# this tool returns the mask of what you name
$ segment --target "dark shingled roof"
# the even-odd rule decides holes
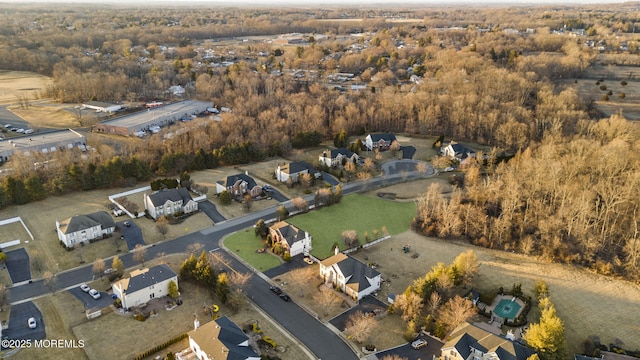
[[[132,276],[129,280],[128,286],[125,290],[127,294],[130,294],[158,283],[177,276],[177,275],[167,264],[161,264],[150,268],[145,272],[136,276]]]
[[[164,205],[168,200],[175,202],[182,200],[185,206],[192,198],[186,188],[181,188],[173,189],[168,189],[159,191],[148,196],[154,206],[156,207]]]
[[[457,156],[459,154],[461,155],[461,159],[465,159],[467,158],[469,154],[475,154],[475,151],[467,148],[464,146],[458,143],[452,143],[451,146]]]
[[[403,156],[402,154],[403,159],[412,159],[417,150],[416,149],[414,146],[402,146],[401,149]]]
[[[233,186],[238,180],[242,180],[248,183],[248,189],[252,189],[253,187],[257,186],[257,184],[254,179],[249,176],[245,174],[239,173],[241,174],[232,175],[227,177],[226,179],[218,181],[218,183],[228,188],[229,187]]]
[[[115,223],[110,214],[104,211],[94,213],[85,215],[76,215],[61,222],[60,223],[60,229],[64,235],[87,229],[99,225],[103,228],[115,227]]]
[[[329,157],[333,159],[334,159],[339,155],[346,156],[347,158],[351,158],[354,154],[355,153],[343,147],[340,148],[330,150],[330,152],[328,155],[326,151],[323,152],[323,157],[331,156]]]
[[[251,357],[259,358],[259,357],[250,346],[237,346],[240,344],[248,340],[248,336],[234,323],[226,316],[222,316],[214,321],[220,326],[220,331],[218,338],[229,350],[226,360],[244,360]]]
[[[388,133],[379,133],[375,134],[369,134],[370,137],[373,142],[378,142],[379,140],[383,140],[387,142],[392,142],[397,139],[396,138],[394,134]]]
[[[359,285],[358,289],[365,289],[371,286],[367,278],[373,279],[380,274],[378,271],[351,257],[347,255],[347,258],[337,263],[337,265],[340,269],[345,278],[350,278],[345,284],[357,284]]]
[[[292,246],[294,243],[305,239],[305,231],[299,229],[292,225],[285,222],[280,222],[274,225],[273,224],[274,229],[278,229],[287,242],[289,246]]]
[[[311,174],[312,174],[318,171],[310,164],[304,161],[297,161],[284,166],[281,168],[283,172],[290,174],[294,174],[306,170]]]

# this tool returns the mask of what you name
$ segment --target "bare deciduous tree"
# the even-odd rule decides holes
[[[300,212],[304,212],[308,210],[309,208],[308,202],[304,199],[301,197],[297,197],[292,200],[292,203],[296,210]]]
[[[134,249],[133,252],[133,257],[135,261],[139,262],[143,266],[144,266],[146,254],[147,254],[147,250],[143,245],[139,244],[137,244]]]
[[[366,315],[361,311],[357,311],[350,315],[347,319],[344,332],[349,338],[358,343],[362,343],[368,339],[370,334],[376,330],[379,324],[375,316]]]
[[[359,236],[355,230],[346,230],[342,232],[342,238],[344,243],[347,248],[351,248],[356,247],[360,244]]]
[[[99,275],[102,280],[106,266],[104,260],[100,258],[98,258],[93,262],[92,269],[94,275]]]
[[[476,312],[475,308],[472,302],[469,300],[456,295],[456,296],[448,301],[440,308],[440,312],[438,316],[439,321],[450,329],[454,328],[473,316]]]
[[[404,293],[397,296],[393,304],[394,308],[400,309],[402,320],[407,321],[414,320],[419,314],[423,306],[423,302],[421,297],[414,292],[410,291]]]
[[[166,235],[169,231],[169,224],[168,220],[165,216],[161,216],[156,220],[155,225],[157,231],[165,237]]]
[[[337,302],[339,299],[333,291],[329,286],[324,285],[319,287],[319,292],[313,296],[315,301],[317,301],[323,310],[324,317],[329,315],[329,310],[333,304]]]

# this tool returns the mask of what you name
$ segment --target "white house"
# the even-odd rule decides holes
[[[195,356],[199,360],[261,360],[260,356],[254,351],[250,345],[248,336],[234,323],[228,317],[223,316],[200,327],[197,320],[195,329],[188,332],[189,342],[189,346]]]
[[[395,135],[390,133],[380,133],[376,134],[370,134],[366,137],[365,141],[365,145],[369,151],[374,151],[372,150],[378,149],[382,151],[384,150],[388,150],[391,145],[396,139]]]
[[[122,109],[122,105],[113,104],[102,102],[94,101],[90,101],[85,103],[84,104],[83,102],[82,107],[95,110],[98,112],[110,113],[118,111]]]
[[[198,204],[191,197],[187,189],[183,188],[174,189],[176,188],[158,191],[150,195],[144,194],[144,201],[145,207],[151,217],[155,219],[161,216],[172,215],[178,213],[182,213],[187,214],[198,210]]]
[[[169,294],[168,286],[172,280],[178,286],[178,278],[176,273],[166,264],[161,264],[156,266],[139,270],[132,271],[130,277],[118,281],[112,284],[112,289],[113,293],[121,302],[124,309],[140,306],[155,298],[160,298]]]
[[[100,239],[113,233],[115,229],[115,223],[110,214],[104,211],[98,212],[86,215],[77,215],[62,221],[56,221],[56,227],[59,240],[63,242],[66,247],[72,247],[77,243],[88,243],[94,239]]]
[[[535,353],[533,350],[517,342],[512,341],[475,326],[469,323],[465,322],[452,331],[452,332],[447,338],[448,340],[441,349],[441,359],[452,360],[464,360],[468,359],[489,360],[523,360],[527,359]]]
[[[312,165],[304,161],[298,161],[287,164],[280,166],[279,164],[275,172],[276,179],[281,182],[287,182],[290,178],[292,182],[296,182],[305,174],[312,174],[315,178],[319,178],[321,175]]]
[[[343,161],[348,161],[357,162],[359,158],[358,154],[351,151],[345,148],[339,148],[335,149],[323,151],[319,158],[319,164],[325,165],[329,167],[338,166],[343,166]]]
[[[299,254],[308,254],[308,252],[312,250],[311,237],[308,232],[301,230],[294,226],[284,221],[281,221],[269,227],[269,232],[274,243],[278,241],[291,256],[295,256]]]
[[[219,194],[226,190],[234,197],[241,196],[248,192],[252,197],[254,197],[261,195],[263,191],[261,186],[257,185],[254,179],[250,177],[247,173],[243,174],[241,173],[235,175],[229,176],[222,180],[216,181],[216,193]]]
[[[453,160],[457,160],[458,162],[462,162],[469,158],[473,158],[476,156],[476,152],[452,140],[448,145],[442,147],[441,152],[442,155],[448,157]]]
[[[339,253],[320,262],[319,271],[320,269],[320,276],[324,279],[325,283],[330,283],[334,286],[338,287],[346,294],[350,296],[355,300],[359,300],[368,295],[380,289],[381,279],[381,275],[378,271],[347,255]]]

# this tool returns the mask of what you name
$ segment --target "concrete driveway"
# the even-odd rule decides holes
[[[117,228],[119,229],[127,244],[129,250],[133,250],[137,244],[145,245],[142,234],[141,230],[134,222],[130,220],[120,222],[116,223]],[[126,227],[125,223],[130,224]],[[117,234],[114,236],[118,236]]]
[[[6,264],[11,280],[14,285],[23,282],[31,280],[30,264],[29,260],[29,256],[24,248],[13,250],[5,253],[7,256]]]
[[[3,331],[2,336],[8,339],[33,340],[37,340],[44,339],[46,335],[45,326],[42,315],[38,308],[30,301],[19,304],[12,305],[10,312],[9,325],[8,329]],[[28,327],[28,319],[32,317],[36,319],[37,326],[34,330]]]
[[[100,291],[101,297],[98,299],[93,299],[89,294],[84,292],[79,287],[75,287],[68,290],[68,292],[82,302],[84,306],[84,309],[103,308],[111,305],[114,301],[109,293],[95,289]]]
[[[203,212],[215,223],[217,223],[226,220],[226,219],[223,215],[219,213],[215,205],[208,200],[205,200],[198,203],[198,209]]]

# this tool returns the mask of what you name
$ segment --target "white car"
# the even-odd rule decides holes
[[[412,348],[417,350],[428,345],[427,341],[423,339],[417,339],[411,343]]]
[[[37,325],[36,321],[34,317],[32,317],[28,319],[28,327],[32,329],[34,329],[38,326]]]
[[[23,133],[26,131],[24,129],[20,128],[15,132],[19,133]]]
[[[91,289],[88,285],[84,284],[82,284],[81,283],[80,288],[83,292],[89,292]]]
[[[34,130],[32,129],[26,129],[24,132],[24,134],[30,134],[34,132]]]
[[[90,289],[88,293],[94,299],[98,300],[101,296],[100,292],[94,289]]]
[[[4,128],[8,128],[7,129],[13,126],[11,125],[13,124],[6,124],[5,123]]]

